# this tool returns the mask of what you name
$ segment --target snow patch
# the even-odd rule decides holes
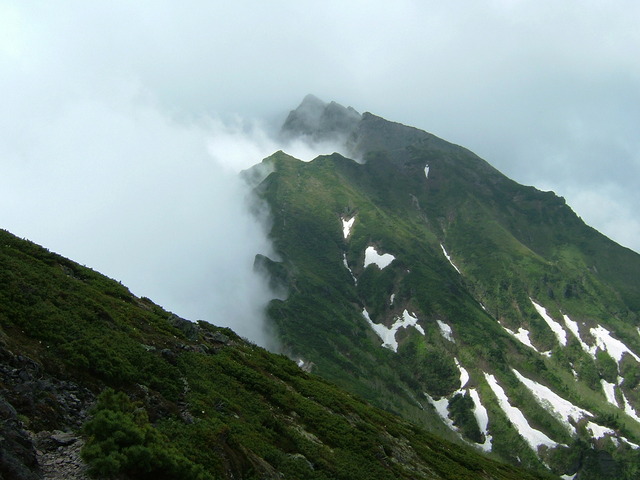
[[[448,409],[449,405],[449,401],[445,396],[439,400],[434,400],[430,395],[425,392],[424,394],[427,399],[431,405],[433,405],[436,411],[445,424],[452,430],[457,431],[457,429],[454,425],[452,420],[449,417],[449,411]]]
[[[570,423],[570,419],[576,422],[587,416],[594,416],[590,412],[574,405],[570,402],[559,396],[547,387],[525,377],[513,368],[512,370],[517,377],[533,395],[538,404],[539,404],[548,411],[555,417],[559,419],[572,434],[576,433],[575,427]]]
[[[519,341],[524,345],[529,347],[533,349],[539,353],[537,349],[534,347],[529,338],[530,332],[526,329],[522,327],[519,327],[518,332],[515,332],[506,327],[503,326],[503,329],[508,333]]]
[[[567,336],[566,332],[563,328],[560,323],[556,321],[548,315],[546,309],[540,305],[535,302],[530,298],[531,302],[540,316],[542,317],[553,332],[561,345],[566,347],[567,343]]]
[[[625,413],[635,420],[636,422],[640,423],[640,418],[633,407],[629,402],[623,392],[622,395],[624,405],[624,409]]]
[[[417,323],[413,325],[416,330],[417,330],[424,336],[426,335],[424,329]],[[405,312],[406,314],[406,309]],[[408,316],[408,313],[407,314]]]
[[[378,253],[374,246],[369,246],[365,251],[364,269],[369,265],[373,264],[377,265],[381,269],[387,267],[396,258],[392,255],[387,253],[383,254]]]
[[[524,345],[532,349],[541,355],[547,357],[551,357],[551,351],[543,352],[539,351],[532,343],[529,338],[530,332],[526,329],[522,327],[519,327],[518,332],[514,332],[508,328],[501,325],[505,331],[522,343]]]
[[[455,339],[453,338],[452,331],[451,327],[442,321],[440,320],[436,320],[436,321],[438,325],[442,336],[447,340],[453,343],[455,343]]]
[[[343,253],[343,263],[345,267],[349,272],[355,284],[357,284],[357,279],[350,268],[347,261],[346,253]]]
[[[552,448],[557,446],[558,443],[549,438],[546,434],[530,426],[521,410],[511,405],[506,394],[493,375],[485,373],[483,373],[490,387],[496,396],[500,407],[505,413],[518,432],[536,453],[539,446],[545,445]]]
[[[609,331],[600,325],[590,329],[590,332],[596,341],[596,345],[590,348],[590,352],[594,358],[598,347],[608,352],[607,353],[619,363],[625,353],[631,355],[634,359],[640,363],[640,358],[625,345],[624,343],[617,339],[612,337]]]
[[[395,336],[397,331],[401,328],[406,328],[413,325],[421,334],[425,335],[423,328],[417,324],[418,320],[416,316],[409,314],[406,308],[401,316],[396,316],[394,324],[389,328],[382,324],[377,324],[372,321],[366,309],[363,309],[362,314],[365,319],[370,325],[383,342],[382,346],[397,352],[398,346]]]
[[[454,362],[460,373],[460,388],[458,392],[462,393],[462,390],[468,382],[470,378],[470,376],[468,372],[465,368],[461,366],[457,358],[454,358]]]
[[[591,431],[592,437],[595,439],[603,438],[605,435],[609,435],[612,441],[617,445],[619,439],[623,441],[635,449],[640,449],[640,445],[638,445],[630,441],[626,437],[620,436],[616,436],[615,431],[610,428],[599,425],[592,422],[588,422],[586,428]]]
[[[391,294],[389,304],[392,306],[394,302],[395,297],[395,293],[393,294]]]
[[[487,410],[481,403],[479,395],[475,389],[468,389],[469,393],[474,403],[474,408],[473,412],[480,430],[485,438],[485,442],[482,444],[478,444],[483,451],[490,452],[492,448],[492,436],[488,432],[488,425],[489,419]]]
[[[458,273],[461,274],[460,270],[458,268],[453,262],[450,256],[447,252],[443,244],[440,244],[443,253],[449,262]]]
[[[579,332],[579,328],[578,323],[570,319],[569,315],[564,314],[563,317],[566,326],[579,342],[582,348],[585,352],[590,353],[590,349],[588,345],[582,340]]]
[[[601,379],[601,384],[606,398],[608,402],[617,407],[620,407],[616,399],[615,392],[615,383],[610,383],[603,379]]]
[[[590,430],[593,438],[598,439],[603,437],[606,435],[615,435],[615,431],[609,428],[599,425],[592,422],[587,422],[587,429]]]
[[[571,475],[566,475],[566,474],[561,476],[560,478],[563,480],[574,480],[577,474],[578,473]]]
[[[578,340],[582,349],[595,359],[598,348],[606,352],[619,363],[625,353],[631,356],[640,363],[640,357],[637,355],[621,341],[611,336],[611,332],[600,325],[589,330],[591,334],[594,338],[596,343],[592,346],[587,345],[580,336],[579,332],[578,323],[570,319],[567,315],[563,315],[565,324],[570,331]]]
[[[355,216],[348,220],[343,219],[345,218],[341,218],[343,230],[343,233],[344,239],[347,239],[350,234],[353,225],[355,220]]]
[[[429,170],[429,165],[425,165],[424,170],[425,176],[428,180]]]

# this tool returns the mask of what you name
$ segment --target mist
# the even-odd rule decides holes
[[[619,3],[486,0],[478,3],[421,1],[377,2],[260,2],[176,1],[44,2],[8,0],[0,4],[0,226],[121,281],[137,295],[146,296],[181,316],[226,325],[260,344],[268,344],[262,312],[272,293],[252,269],[255,254],[271,255],[268,212],[253,218],[250,191],[236,175],[279,149],[305,160],[342,149],[334,144],[283,143],[276,134],[286,115],[308,93],[425,130],[470,149],[515,180],[559,193],[586,222],[626,246],[640,251],[639,189],[640,161],[637,127],[640,123],[640,98],[638,94],[640,34],[636,24],[640,6],[630,0]]]
[[[177,116],[160,104],[152,92],[138,82],[119,77],[77,78],[74,70],[44,71],[36,68],[4,80],[5,91],[12,91],[0,116],[0,226],[17,235],[29,239],[123,283],[137,296],[145,296],[181,317],[226,326],[261,346],[275,350],[279,347],[266,322],[265,308],[269,301],[282,293],[269,290],[267,279],[253,268],[256,253],[276,258],[267,235],[270,227],[269,211],[257,201],[239,173],[280,149],[306,161],[333,150],[332,144],[280,140],[277,134],[282,115],[270,120],[217,115]],[[51,83],[39,82],[36,77],[48,78]]]
[[[107,98],[84,98],[69,102],[59,109],[49,107],[47,122],[25,122],[20,132],[23,138],[3,138],[3,174],[0,180],[0,223],[5,228],[120,281],[139,296],[146,296],[178,315],[194,320],[201,319],[223,326],[230,326],[240,334],[263,346],[273,346],[264,324],[264,307],[273,296],[262,279],[252,271],[256,253],[272,254],[267,236],[268,216],[257,218],[249,213],[252,199],[248,188],[237,175],[240,169],[258,161],[267,150],[261,151],[256,132],[233,135],[234,141],[219,150],[217,141],[230,135],[229,128],[211,119],[185,125],[173,121],[147,101],[140,101],[140,92],[133,90]]]

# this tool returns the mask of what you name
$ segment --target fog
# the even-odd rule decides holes
[[[471,149],[517,181],[558,192],[589,223],[622,244],[640,252],[640,190],[636,185],[640,172],[640,90],[640,64],[634,59],[640,48],[640,4],[634,2],[490,0],[485,1],[311,2],[95,1],[6,1],[0,4],[0,227],[32,240],[121,281],[137,295],[146,296],[181,316],[227,325],[262,345],[269,343],[261,313],[272,293],[251,269],[255,253],[273,255],[266,233],[270,218],[249,215],[250,193],[236,175],[280,148],[304,160],[336,149],[335,145],[282,144],[274,134],[287,114],[307,93],[423,129]]]

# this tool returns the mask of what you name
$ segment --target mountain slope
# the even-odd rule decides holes
[[[404,420],[370,406],[316,376],[308,374],[283,355],[274,355],[240,338],[231,331],[200,322],[196,324],[170,314],[147,299],[135,297],[121,284],[24,240],[0,230],[0,438],[0,479],[84,478],[84,466],[77,456],[79,448],[98,478],[168,478],[415,479],[530,479],[542,477],[482,458],[473,451],[445,442]]]
[[[272,172],[255,190],[270,204],[273,217],[271,236],[282,262],[261,258],[259,263],[289,290],[288,299],[272,301],[269,312],[289,355],[318,373],[384,408],[452,439],[477,446],[501,459],[531,467],[579,478],[635,478],[639,468],[640,418],[640,337],[639,333],[640,255],[618,245],[583,223],[559,196],[514,183],[472,152],[424,132],[365,113],[349,129],[346,144],[360,163],[333,153],[305,164],[280,152],[265,160]]]

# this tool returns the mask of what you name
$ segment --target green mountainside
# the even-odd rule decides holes
[[[257,264],[270,273],[272,281],[289,292],[285,300],[272,300],[268,312],[288,355],[302,365],[375,404],[433,432],[507,462],[576,479],[631,479],[640,476],[640,255],[613,242],[584,223],[559,196],[513,182],[470,151],[416,129],[307,97],[285,122],[283,136],[323,140],[343,128],[345,145],[357,161],[333,153],[305,163],[279,151],[255,169],[271,172],[255,189],[270,206],[273,219],[271,234],[280,262],[259,256]]]
[[[452,479],[531,479],[544,477],[484,458],[473,450],[441,440],[412,423],[372,406],[316,376],[305,372],[286,356],[273,354],[242,339],[232,332],[203,322],[193,323],[166,312],[148,299],[134,297],[123,285],[0,229],[0,479],[85,478],[85,460],[92,475],[101,478],[136,479]]]

